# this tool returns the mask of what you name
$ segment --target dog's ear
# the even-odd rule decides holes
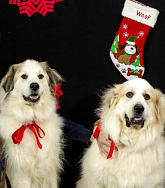
[[[121,50],[123,50],[125,47],[127,43],[123,44],[125,45],[120,45],[119,48]]]
[[[156,89],[156,97],[154,102],[155,108],[155,115],[156,119],[159,123],[163,123],[164,125],[165,119],[165,96],[160,90]]]
[[[19,66],[18,64],[15,64],[10,66],[8,71],[1,81],[1,85],[5,92],[8,93],[13,90],[14,86],[14,77],[17,70]]]
[[[50,66],[46,63],[48,62],[42,62],[41,65],[45,71],[46,71],[49,77],[49,82],[50,80],[49,84],[52,85],[53,85],[57,86],[59,82],[65,81],[64,80],[60,74],[54,69],[50,68]]]
[[[119,85],[114,85],[114,87],[110,89],[109,97],[108,101],[109,99],[109,107],[113,107],[111,106],[115,107],[117,104],[119,100],[119,94],[118,89]]]
[[[120,84],[116,85],[118,84],[114,85],[114,86],[110,88],[106,91],[105,92],[102,98],[103,104],[103,106],[104,104],[106,108],[111,108],[116,106],[118,102],[120,97],[119,93],[120,89],[119,90]]]
[[[137,45],[135,43],[136,53],[134,54],[139,55],[138,51],[137,50]]]
[[[121,90],[119,90],[120,85],[113,85],[115,86],[108,89],[108,90],[104,92],[104,94],[102,98],[101,108],[98,108],[97,115],[103,120],[102,124],[102,128],[103,132],[105,135],[105,137],[109,135],[111,135],[111,138],[116,142],[120,141],[119,140],[120,128],[120,122],[118,119],[116,114],[114,113],[113,113],[115,108],[118,103],[121,96],[120,94]]]

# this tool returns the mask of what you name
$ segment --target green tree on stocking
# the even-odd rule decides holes
[[[118,53],[117,50],[119,48],[118,44],[119,40],[119,33],[115,38],[113,43],[111,47],[111,50],[109,50],[113,53],[117,54]]]
[[[136,58],[132,64],[133,65],[136,67],[141,67],[140,62],[139,58],[140,60],[140,53]]]

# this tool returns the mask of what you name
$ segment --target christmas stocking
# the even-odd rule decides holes
[[[117,33],[110,50],[110,56],[112,61],[115,66],[119,71],[127,80],[132,79],[136,77],[142,77],[144,73],[143,52],[144,44],[151,27],[153,28],[157,20],[157,19],[159,12],[157,10],[140,3],[134,0],[126,0],[125,3],[122,13],[124,17]]]

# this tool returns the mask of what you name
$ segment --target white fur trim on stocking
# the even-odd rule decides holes
[[[147,25],[153,28],[157,20],[158,14],[159,16],[159,11],[155,9],[145,5],[137,1],[133,0],[126,0],[124,6],[122,13],[122,16],[126,17],[139,22]]]

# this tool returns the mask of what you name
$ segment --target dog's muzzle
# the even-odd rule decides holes
[[[31,103],[35,103],[39,101],[40,97],[38,93],[39,91],[39,84],[37,83],[32,83],[31,82],[30,87],[31,94],[27,97],[23,95],[24,100],[30,102]]]
[[[143,115],[144,109],[143,105],[139,104],[136,104],[133,109],[133,111],[134,117],[130,118],[126,115],[128,114],[125,114],[126,124],[127,127],[139,127],[143,128],[144,124],[144,120]]]

